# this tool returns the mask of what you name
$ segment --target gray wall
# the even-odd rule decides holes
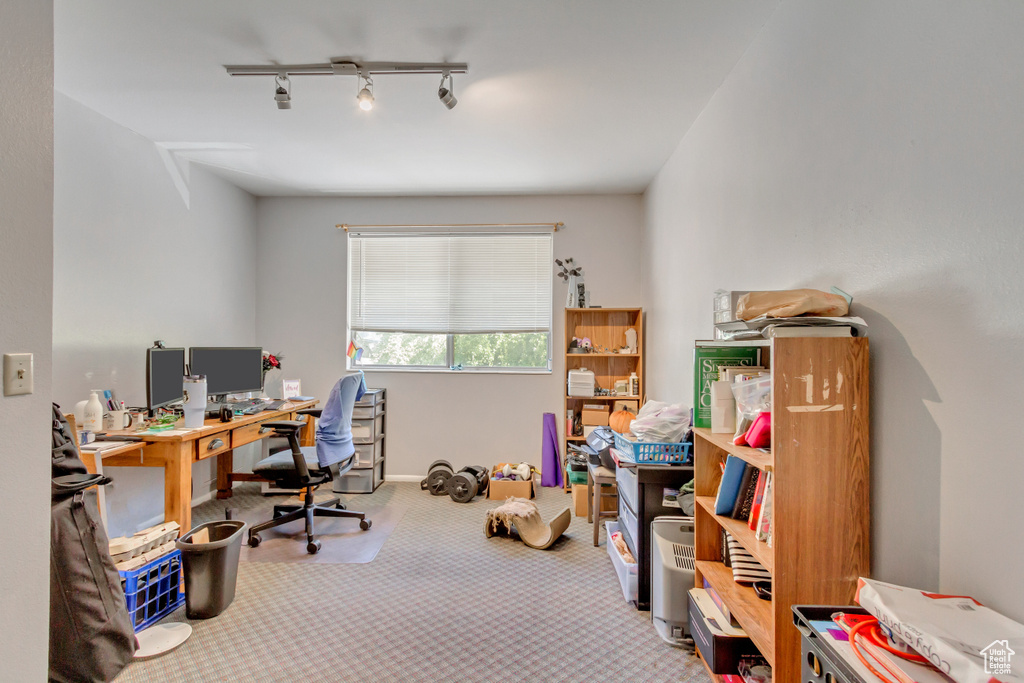
[[[630,306],[639,304],[639,237],[643,215],[639,195],[603,196],[391,198],[334,199],[278,198],[258,200],[257,337],[264,348],[284,354],[283,376],[302,379],[303,393],[324,397],[346,367],[346,236],[334,224],[414,224],[565,221],[566,228],[555,233],[554,256],[573,257],[583,265],[593,303],[605,306]],[[367,372],[368,385],[388,388],[388,475],[425,476],[425,469],[434,459],[445,458],[457,466],[512,460],[540,464],[542,413],[562,414],[564,388],[562,346],[566,285],[554,278],[554,372],[549,375],[530,375],[449,373]]]
[[[688,399],[692,339],[710,336],[712,290],[839,286],[855,296],[855,312],[869,321],[872,346],[872,419],[874,573],[885,581],[973,596],[1016,619],[1024,621],[1022,510],[1019,491],[1024,472],[1016,426],[1020,421],[1019,387],[1024,383],[1024,280],[1019,269],[1024,252],[1024,128],[1019,124],[1024,98],[1019,66],[1024,60],[1024,5],[1008,2],[916,2],[790,0],[783,2],[683,140],[646,195],[647,223],[643,249],[644,299],[648,312],[649,390],[669,398]]]
[[[0,30],[0,93],[0,160],[0,206],[4,207],[0,224],[0,353],[30,352],[34,354],[34,394],[0,398],[0,465],[4,473],[0,480],[3,523],[0,527],[0,546],[6,549],[0,562],[0,633],[0,659],[6,680],[44,681],[47,669],[49,582],[49,477],[51,366],[52,228],[53,165],[52,156],[53,122],[53,3],[17,0],[5,4]]]
[[[155,144],[62,94],[56,94],[55,141],[53,320],[54,398],[67,412],[93,388],[112,389],[129,405],[145,405],[145,350],[158,338],[169,346],[248,345],[255,344],[255,202],[252,196],[200,167],[188,169],[186,192],[181,194]],[[112,536],[163,520],[163,470],[154,468],[116,468],[110,472],[115,481],[108,489],[109,529]],[[213,459],[193,465],[194,499],[203,500],[216,476]]]

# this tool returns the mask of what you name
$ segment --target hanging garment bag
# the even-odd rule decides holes
[[[61,683],[111,681],[131,660],[137,646],[119,577],[109,552],[108,539],[100,521],[95,486],[110,483],[108,478],[88,473],[77,452],[66,420],[55,403],[53,410],[53,439],[52,462],[49,680]]]

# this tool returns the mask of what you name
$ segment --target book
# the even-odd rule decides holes
[[[774,478],[769,471],[767,481],[763,497],[760,517],[758,522],[757,535],[757,540],[767,542],[770,537],[770,530],[773,504],[772,503],[774,483]]]
[[[759,477],[755,491],[754,499],[750,515],[748,521],[748,528],[752,531],[756,531],[758,519],[759,520],[764,491],[768,476],[766,471]]]
[[[729,516],[733,510],[747,465],[743,460],[732,455],[728,455],[716,498],[715,507],[715,514]]]
[[[767,374],[767,370],[762,366],[719,366],[719,381],[723,380],[732,383],[736,375],[741,374],[752,374],[756,375],[763,374]]]
[[[748,466],[745,471],[739,494],[731,515],[733,519],[741,520],[745,521],[749,518],[753,502],[754,493],[759,479],[760,471],[757,467]]]
[[[734,581],[741,584],[752,583],[756,581],[772,581],[772,576],[754,557],[751,553],[744,548],[734,537],[727,533],[727,538]]]
[[[718,380],[718,369],[722,366],[757,366],[760,362],[760,347],[731,344],[727,342],[696,341],[694,351],[694,417],[693,426],[700,428],[711,428],[711,383]]]

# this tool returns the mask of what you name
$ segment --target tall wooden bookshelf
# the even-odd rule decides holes
[[[564,432],[563,453],[569,453],[568,444],[585,442],[585,437],[573,437],[565,427],[565,418],[570,409],[578,414],[585,403],[600,404],[611,404],[617,400],[635,400],[639,405],[644,394],[644,375],[643,312],[641,308],[566,308],[565,316],[563,351],[565,359],[565,375],[563,384],[564,408],[561,420]],[[591,398],[569,397],[567,384],[569,371],[584,368],[593,371],[597,387],[613,390],[616,379],[628,379],[633,371],[639,377],[640,389],[636,396],[596,396]],[[569,345],[573,337],[590,339],[594,348],[606,348],[613,352],[626,344],[625,331],[631,327],[637,331],[637,354],[625,354],[606,352],[577,354],[569,352]]]
[[[870,574],[869,349],[868,338],[775,338],[771,343],[772,429],[771,453],[732,445],[731,435],[713,434],[707,429],[695,429],[695,466],[696,494],[695,519],[696,585],[701,588],[706,578],[773,668],[773,681],[800,681],[800,635],[793,623],[792,604],[852,605],[858,577]],[[720,464],[729,453],[764,471],[771,470],[775,487],[772,547],[758,540],[743,522],[714,515],[714,501],[721,478]],[[750,588],[734,583],[731,571],[721,563],[721,532],[724,527],[773,574],[773,600],[760,600]]]

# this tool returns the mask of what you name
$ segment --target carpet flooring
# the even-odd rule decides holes
[[[602,538],[600,548],[592,546],[592,527],[576,516],[562,540],[546,551],[534,550],[511,538],[483,536],[484,512],[499,503],[479,497],[467,505],[422,492],[416,483],[385,483],[374,494],[341,496],[352,510],[400,504],[407,510],[372,562],[366,564],[240,563],[235,602],[214,619],[192,621],[193,636],[175,651],[151,660],[134,662],[116,679],[118,683],[153,681],[411,681],[506,682],[521,681],[708,682],[703,665],[693,655],[667,645],[655,634],[647,612],[638,612],[624,600]],[[241,511],[270,507],[281,499],[260,497],[257,484],[238,487],[232,500],[208,502],[194,509],[194,523],[222,518],[226,504]],[[545,521],[571,503],[571,498],[557,489],[540,489],[537,501]],[[185,621],[184,607],[167,619]]]

